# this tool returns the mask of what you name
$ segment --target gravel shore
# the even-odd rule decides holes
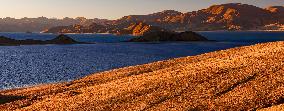
[[[284,42],[272,42],[267,43],[213,52],[195,56],[174,59],[118,69],[94,74],[71,82],[41,85],[33,87],[0,91],[0,110],[79,110],[130,110],[158,110],[162,111],[167,110],[187,110],[191,111],[200,110],[264,110],[283,109],[284,97]]]

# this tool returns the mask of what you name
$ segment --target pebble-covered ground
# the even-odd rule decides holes
[[[284,42],[273,42],[269,43],[259,44],[253,46],[249,46],[208,53],[196,56],[173,59],[165,61],[161,61],[143,65],[129,67],[98,73],[70,82],[54,84],[49,84],[28,88],[0,91],[0,110],[94,110],[162,110],[188,110],[190,111],[201,110],[260,110],[274,106],[279,108],[284,102]]]

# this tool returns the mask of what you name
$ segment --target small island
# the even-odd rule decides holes
[[[145,35],[131,39],[131,40],[128,41],[131,42],[151,42],[168,41],[209,41],[209,40],[201,35],[191,31],[182,32],[180,33],[168,31],[157,31],[155,32],[150,32],[145,34]]]
[[[54,44],[87,44],[83,42],[80,42],[76,41],[70,37],[66,35],[60,34],[62,35],[59,35],[55,38],[51,40],[41,41],[43,40],[35,40],[31,39],[21,40],[12,39],[4,36],[0,36],[0,46],[6,46],[23,45],[37,45]]]

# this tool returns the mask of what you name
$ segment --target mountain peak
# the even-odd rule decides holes
[[[259,14],[268,12],[264,9],[251,5],[239,3],[227,3],[229,4],[214,5],[209,7],[209,8],[201,10],[204,12],[216,15],[221,14],[228,14],[228,15],[232,14],[233,11],[235,14],[239,14],[238,13],[247,15],[254,14]]]

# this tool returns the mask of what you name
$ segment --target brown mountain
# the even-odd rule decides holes
[[[273,14],[266,10],[261,8],[256,7],[251,5],[243,4],[224,4],[222,5],[215,5],[205,9],[195,12],[190,13],[189,22],[192,26],[189,28],[196,30],[247,30],[254,29],[259,26],[263,26],[263,25],[272,23],[277,22],[273,20]]]

